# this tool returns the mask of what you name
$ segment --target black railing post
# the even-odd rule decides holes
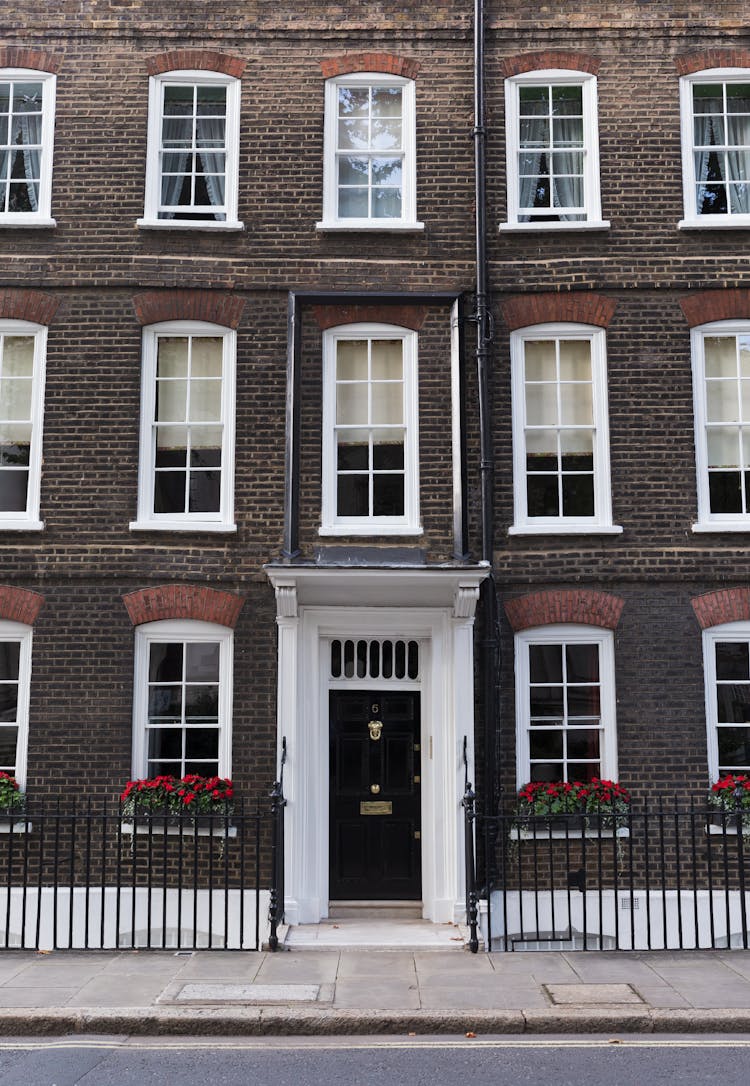
[[[462,802],[464,809],[466,888],[466,901],[467,923],[470,930],[469,949],[475,955],[478,951],[478,937],[477,933],[478,913],[478,898],[476,884],[476,868],[474,828],[476,819],[476,797],[471,784],[467,779],[465,786],[465,792]]]
[[[744,949],[748,950],[747,912],[745,890],[745,873],[744,869],[745,859],[744,855],[743,814],[741,803],[744,792],[743,786],[739,785],[732,791],[735,804],[736,831],[740,903],[742,934],[742,944]],[[731,933],[728,926],[727,933],[727,939],[728,949],[730,949]]]
[[[271,850],[271,881],[269,911],[270,932],[269,937],[269,949],[275,952],[278,948],[278,926],[284,919],[284,810],[286,803],[283,792],[283,776],[286,757],[286,741],[284,737],[282,744],[281,765],[279,779],[275,782],[270,794],[271,802],[272,835]]]

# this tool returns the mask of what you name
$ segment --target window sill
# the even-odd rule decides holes
[[[194,826],[187,821],[180,825],[159,825],[152,823],[134,825],[133,821],[122,821],[120,825],[122,836],[144,835],[149,836],[169,836],[182,837],[189,836],[231,838],[237,838],[237,827],[232,825],[217,825],[213,826],[203,825]]]
[[[420,536],[425,532],[421,526],[398,525],[378,525],[372,522],[363,524],[340,526],[321,526],[318,530],[319,536],[365,536],[369,537],[380,536]]]
[[[45,526],[45,522],[40,520],[10,520],[5,521],[0,518],[0,535],[4,531],[42,531]]]
[[[316,230],[322,232],[392,232],[396,233],[405,232],[411,232],[415,233],[424,231],[424,223],[416,221],[360,220],[345,221],[324,220],[315,224]]]
[[[680,220],[677,225],[679,230],[735,230],[750,229],[750,216],[744,216],[718,217],[709,216],[705,218]]]
[[[130,531],[145,531],[194,532],[234,533],[238,530],[236,524],[224,524],[219,522],[197,521],[166,521],[162,522],[144,521],[138,521],[130,522],[129,527]]]
[[[498,228],[500,232],[549,232],[579,230],[600,231],[610,230],[610,222],[602,220],[581,222],[564,222],[524,223],[506,222],[500,223]]]
[[[715,522],[706,523],[702,522],[696,522],[691,527],[692,533],[750,532],[750,517],[745,521],[737,521]]]
[[[57,225],[56,219],[52,218],[35,217],[33,218],[16,215],[6,217],[0,216],[0,229],[9,228],[16,229],[20,228],[27,229],[46,229],[55,228]]]
[[[533,525],[513,525],[508,528],[508,535],[528,536],[537,535],[618,535],[623,533],[623,527],[615,525],[601,525],[571,524],[555,523],[557,524]]]
[[[204,221],[168,220],[144,218],[136,221],[136,225],[139,229],[152,230],[169,230],[174,231],[239,232],[245,229],[244,223],[236,221],[221,222],[217,221]]]
[[[534,830],[525,829],[515,826],[510,829],[510,840],[579,840],[583,839],[592,840],[622,838],[630,838],[630,831],[628,827],[619,827],[615,830],[611,829],[591,829],[583,831],[579,829],[552,829],[542,828]]]

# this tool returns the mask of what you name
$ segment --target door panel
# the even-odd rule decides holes
[[[330,897],[334,900],[421,900],[420,783],[420,698],[417,692],[361,692],[335,691],[330,693]]]

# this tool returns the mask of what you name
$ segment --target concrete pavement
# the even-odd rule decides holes
[[[486,1034],[628,1032],[750,1032],[750,951],[638,952],[532,952],[477,954],[448,951],[321,951],[276,953],[135,951],[47,952],[7,951],[0,953],[0,1033],[7,1036],[69,1033],[231,1035],[467,1033]]]

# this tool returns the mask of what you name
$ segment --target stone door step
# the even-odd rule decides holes
[[[389,951],[401,950],[424,951],[464,951],[468,942],[468,930],[462,926],[450,924],[436,924],[420,919],[402,919],[346,918],[322,920],[319,924],[307,924],[291,926],[279,932],[280,946],[289,951],[358,950]]]
[[[358,900],[354,901],[329,901],[328,917],[330,920],[347,919],[407,919],[422,920],[422,902],[408,901],[385,901]]]

